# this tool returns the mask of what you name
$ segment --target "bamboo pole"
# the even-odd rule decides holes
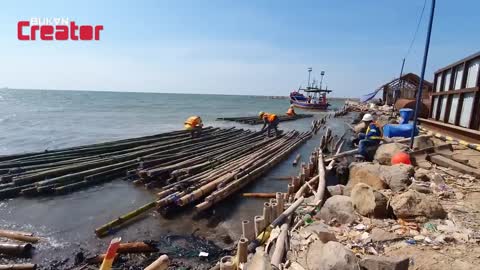
[[[249,241],[253,240],[255,236],[254,224],[248,220],[243,220],[242,223],[242,233],[243,237],[247,239]]]
[[[247,258],[248,252],[247,253],[248,242],[249,242],[247,238],[241,237],[238,243],[237,252],[237,258],[239,263],[245,263],[247,262]]]
[[[37,266],[36,264],[26,263],[24,264],[16,264],[4,265],[0,265],[0,270],[34,270],[38,267]]]
[[[257,247],[261,245],[266,241],[267,241],[270,235],[271,230],[275,227],[278,226],[284,222],[286,218],[287,218],[303,203],[304,199],[304,197],[300,197],[281,214],[263,231],[259,234],[255,240],[251,241],[249,245],[248,246],[248,251],[249,253],[253,253]]]
[[[40,238],[32,236],[33,235],[26,235],[22,233],[16,232],[14,231],[0,230],[0,237],[4,237],[9,239],[16,240],[24,242],[33,243],[37,243],[40,239]]]
[[[318,169],[319,181],[318,185],[317,192],[315,195],[314,204],[319,205],[323,199],[326,187],[325,171],[325,167],[323,159],[323,153],[321,149],[318,152]]]
[[[279,269],[285,255],[287,249],[286,244],[288,240],[289,222],[286,222],[281,225],[280,230],[281,230],[276,242],[275,247],[273,254],[271,258],[271,264]]]
[[[145,270],[166,270],[168,267],[170,261],[167,255],[161,255],[160,257],[151,264],[144,269]]]
[[[221,258],[220,263],[220,270],[235,270],[236,268],[234,261],[234,258],[231,256],[225,256]]]
[[[255,229],[254,227],[255,232],[255,236],[259,235],[264,229],[265,227],[265,218],[264,220],[263,216],[256,216],[254,217]]]
[[[243,197],[260,198],[275,198],[276,196],[276,194],[274,193],[243,193],[242,195]]]

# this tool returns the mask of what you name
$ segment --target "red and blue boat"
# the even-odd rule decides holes
[[[323,77],[325,73],[323,70],[321,73],[321,77],[320,86],[315,86],[315,80],[310,86],[310,75],[312,68],[307,69],[309,73],[308,80],[308,86],[305,88],[300,88],[296,91],[290,92],[290,103],[295,107],[303,109],[314,110],[319,110],[323,111],[327,110],[330,105],[327,100],[326,95],[333,91],[326,88],[322,90]]]

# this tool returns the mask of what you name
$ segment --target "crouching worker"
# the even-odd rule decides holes
[[[287,112],[286,113],[287,116],[292,117],[296,116],[296,114],[294,110],[294,106],[292,105],[291,104]]]
[[[359,155],[357,158],[366,160],[370,160],[368,153],[369,153],[370,148],[378,148],[378,146],[382,140],[382,133],[380,127],[375,123],[372,114],[366,114],[362,119],[365,123],[367,128],[365,133],[359,133],[358,136],[359,141],[358,145]]]
[[[270,137],[271,128],[275,130],[275,136],[278,137],[279,135],[278,129],[277,129],[279,121],[279,119],[275,114],[271,114],[263,112],[260,112],[259,114],[259,118],[262,119],[263,119],[264,124],[261,131],[263,132],[265,129],[266,127],[267,129],[267,136]]]
[[[201,136],[201,134],[203,126],[202,119],[198,116],[191,116],[185,121],[184,126],[185,130],[186,130],[190,131],[191,135],[192,138],[196,138]]]

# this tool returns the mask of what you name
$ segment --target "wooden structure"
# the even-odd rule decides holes
[[[480,52],[476,53],[436,71],[434,81],[435,88],[432,93],[431,104],[431,110],[428,119],[420,119],[423,126],[436,130],[441,130],[446,134],[471,142],[480,143],[480,94],[479,90],[480,84]]]
[[[416,98],[416,95],[420,81],[420,77],[413,73],[408,73],[385,84],[379,87],[379,88],[383,90],[383,101],[388,105],[392,105],[395,103],[395,99],[410,99],[412,100]],[[422,95],[422,99],[425,100],[429,99],[430,94],[432,91],[432,83],[425,80],[424,79]],[[395,92],[398,91],[399,95],[395,98]]]

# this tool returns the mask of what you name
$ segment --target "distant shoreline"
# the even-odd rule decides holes
[[[67,89],[38,89],[14,88],[4,87],[0,89],[0,90],[27,91],[53,91],[66,92],[70,91],[75,92],[97,92],[120,93],[129,93],[152,94],[167,94],[190,95],[208,95],[231,96],[239,96],[262,97],[276,99],[289,99],[289,96],[281,96],[263,95],[241,94],[232,94],[210,93],[185,93],[163,92],[156,92],[134,91],[126,91],[104,90],[89,90]],[[329,100],[359,100],[358,98],[340,97],[328,97]]]

